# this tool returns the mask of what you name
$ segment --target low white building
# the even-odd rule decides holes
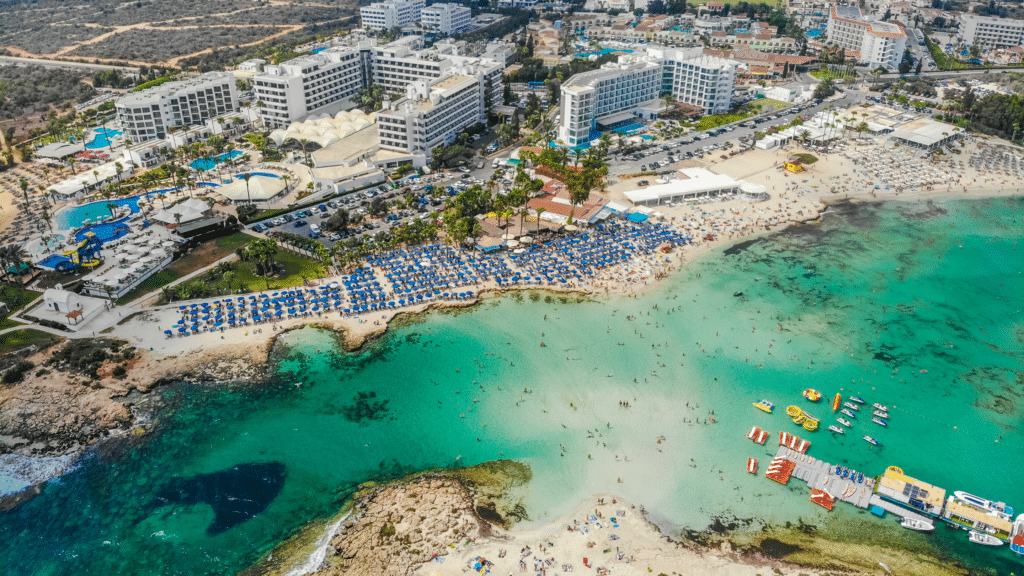
[[[635,205],[651,206],[703,197],[711,197],[732,194],[741,194],[756,198],[766,193],[766,189],[763,185],[748,183],[723,174],[716,174],[704,168],[684,168],[677,172],[678,177],[665,183],[625,192],[625,196]]]
[[[107,302],[65,290],[58,284],[53,288],[44,291],[41,304],[30,310],[29,314],[41,320],[56,322],[65,326],[72,331],[77,331],[86,323],[108,308]]]
[[[248,183],[243,179],[234,179],[231,183],[209,189],[211,193],[223,197],[225,201],[235,205],[256,205],[267,206],[281,200],[288,191],[284,178],[264,176],[251,176]]]
[[[132,164],[119,161],[110,162],[97,166],[82,165],[82,170],[75,175],[63,181],[47,186],[47,190],[55,193],[63,200],[77,199],[105,188],[110,182],[130,176],[133,172]]]
[[[149,216],[149,219],[160,223],[171,229],[177,226],[205,218],[209,217],[212,212],[211,206],[204,201],[199,199],[191,198],[184,201],[161,210]]]
[[[431,5],[421,10],[421,22],[424,27],[434,30],[446,35],[455,34],[461,32],[469,26],[472,20],[472,13],[470,8],[459,4],[445,3]]]

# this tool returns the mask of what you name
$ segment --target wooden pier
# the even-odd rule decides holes
[[[865,476],[863,484],[849,479],[845,479],[835,474],[835,465],[817,459],[806,454],[802,454],[784,446],[780,446],[775,458],[783,458],[794,463],[795,467],[792,473],[792,477],[805,481],[811,489],[819,489],[827,492],[837,500],[847,502],[864,509],[869,507],[875,479]]]

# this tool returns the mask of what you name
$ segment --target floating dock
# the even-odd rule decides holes
[[[863,483],[858,483],[847,478],[845,479],[835,474],[835,465],[782,446],[777,453],[773,464],[779,460],[793,462],[792,477],[805,481],[812,490],[826,491],[836,500],[847,502],[864,509],[868,509],[874,485],[874,479],[866,476]]]
[[[937,518],[916,513],[901,506],[892,503],[882,498],[877,494],[873,494],[869,502],[871,505],[879,507],[900,517],[905,517],[925,522],[929,524],[935,524]]]

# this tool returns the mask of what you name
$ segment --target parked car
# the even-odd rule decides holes
[[[649,181],[645,180],[640,180],[637,185],[640,186],[647,186],[649,185]]]
[[[306,225],[308,223],[304,220],[298,220],[293,223],[293,227],[298,228]]]

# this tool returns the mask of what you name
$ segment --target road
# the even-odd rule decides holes
[[[54,68],[77,69],[100,70],[104,71],[117,70],[136,76],[139,74],[139,68],[113,65],[72,62],[57,60],[52,60],[5,56],[0,56],[0,65],[38,65],[43,67]]]

